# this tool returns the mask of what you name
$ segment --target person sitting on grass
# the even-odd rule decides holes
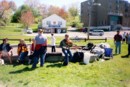
[[[25,58],[28,54],[28,50],[27,45],[26,45],[24,40],[22,39],[20,39],[20,44],[19,42],[17,52],[19,57],[18,60],[19,64],[23,64],[25,60]]]
[[[0,56],[5,58],[6,56],[9,60],[11,65],[12,63],[11,56],[13,55],[12,48],[8,42],[8,39],[7,38],[3,39],[2,45],[1,43],[0,45]]]
[[[64,53],[65,57],[63,64],[63,66],[67,66],[69,62],[69,60],[73,59],[72,58],[72,54],[70,50],[70,46],[71,48],[73,44],[72,42],[69,38],[69,35],[67,33],[65,36],[65,40],[64,38],[60,43],[60,47],[62,48],[62,52]],[[68,57],[68,55],[69,55],[69,56]]]

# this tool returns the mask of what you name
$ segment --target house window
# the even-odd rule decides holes
[[[60,21],[59,20],[58,25],[62,25],[62,22]]]
[[[46,24],[49,25],[52,23],[49,21],[47,21]]]

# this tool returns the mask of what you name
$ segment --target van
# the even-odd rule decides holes
[[[104,35],[104,31],[102,30],[90,30],[89,35],[100,36]]]

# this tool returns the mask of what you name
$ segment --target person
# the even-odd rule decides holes
[[[35,48],[35,39],[32,39],[32,44],[30,46],[30,54],[28,64],[31,64],[33,61],[33,55]]]
[[[51,42],[52,50],[50,51],[55,52],[56,52],[56,43],[55,45],[56,41],[56,37],[55,39],[54,34],[51,34]]]
[[[18,60],[19,64],[23,64],[25,60],[25,56],[26,58],[28,54],[28,49],[26,44],[24,40],[25,39],[20,39],[20,42],[19,42],[17,51],[18,55]]]
[[[10,64],[12,64],[12,61],[11,56],[13,55],[12,48],[8,42],[8,39],[6,38],[4,39],[3,40],[3,41],[0,45],[0,57],[7,57],[9,60]]]
[[[115,50],[115,54],[120,54],[121,52],[121,46],[122,36],[120,35],[120,31],[118,30],[116,35],[114,37],[114,42],[116,47]]]
[[[122,40],[123,44],[126,40],[126,32],[124,32],[122,36],[123,42]]]
[[[65,36],[65,40],[64,38],[60,43],[60,47],[62,48],[62,52],[63,52],[65,56],[63,64],[63,66],[67,66],[69,62],[69,60],[72,60],[72,54],[70,50],[70,46],[71,48],[73,44],[72,42],[69,38],[69,35],[67,33]],[[68,57],[68,55],[69,55],[69,56]]]
[[[126,45],[128,41],[128,36],[129,34],[127,32],[126,37]]]
[[[33,56],[34,56],[34,63],[33,61],[32,67],[33,69],[36,68],[37,62],[38,64],[39,56],[40,58],[40,67],[43,67],[44,63],[47,50],[47,37],[43,35],[43,31],[44,30],[40,29],[38,30],[38,34],[35,38],[35,48]]]
[[[129,57],[130,53],[130,32],[127,37],[127,41],[128,47],[128,52],[127,57]]]

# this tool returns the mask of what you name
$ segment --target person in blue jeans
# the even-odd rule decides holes
[[[21,64],[23,64],[25,60],[25,56],[26,58],[28,54],[28,49],[26,43],[25,45],[25,41],[22,39],[20,39],[20,44],[19,42],[17,51],[19,58],[18,57],[18,62]]]
[[[69,38],[69,35],[67,33],[65,36],[65,40],[64,38],[60,43],[60,47],[62,48],[62,52],[63,52],[65,56],[63,64],[65,66],[69,65],[68,64],[70,59],[71,61],[72,57],[72,54],[70,50],[70,46],[71,48],[73,44],[72,42]]]
[[[118,30],[116,35],[114,37],[115,49],[115,54],[120,54],[121,52],[121,47],[122,35],[120,35],[120,31]]]
[[[41,29],[39,29],[38,32],[38,34],[35,38],[35,48],[33,56],[34,57],[34,61],[32,65],[32,68],[36,68],[36,66],[38,62],[38,61],[40,57],[40,67],[43,67],[45,59],[47,48],[47,36],[46,38],[43,34],[43,30]]]

